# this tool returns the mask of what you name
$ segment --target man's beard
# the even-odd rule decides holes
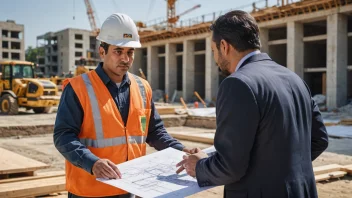
[[[230,62],[223,58],[221,52],[219,51],[218,63],[217,63],[220,69],[220,75],[227,77],[227,76],[231,75],[230,70],[229,72],[230,66]]]

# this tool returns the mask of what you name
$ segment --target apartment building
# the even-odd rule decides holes
[[[16,22],[12,20],[7,20],[6,22],[0,21],[0,31],[1,35],[0,40],[1,45],[0,46],[0,60],[25,60],[24,36],[24,25],[18,24],[16,24]]]
[[[39,69],[45,74],[50,76],[55,75],[60,75],[63,73],[74,72],[76,66],[80,64],[79,62],[81,58],[93,60],[89,62],[94,66],[98,62],[97,51],[97,42],[95,37],[91,31],[87,30],[77,29],[72,28],[68,28],[57,32],[49,32],[43,35],[37,37],[37,47],[41,47],[44,48],[45,55],[37,58],[39,59],[37,60]]]

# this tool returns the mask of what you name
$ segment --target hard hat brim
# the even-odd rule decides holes
[[[125,41],[127,40],[121,41],[122,40],[118,41],[110,41],[108,40],[106,41],[97,37],[97,40],[104,42],[111,45],[122,47],[139,48],[141,48],[141,43],[137,41]]]

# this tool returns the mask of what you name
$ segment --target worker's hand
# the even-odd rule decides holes
[[[119,179],[121,178],[121,174],[120,172],[114,163],[107,159],[99,159],[98,161],[94,163],[92,170],[93,174],[97,177],[95,178],[113,179]]]
[[[208,156],[206,153],[200,150],[195,154],[189,155],[185,155],[183,156],[183,160],[176,165],[176,167],[181,167],[175,172],[178,174],[184,170],[186,170],[187,174],[193,177],[197,176],[196,175],[196,170],[195,172],[196,165],[198,161],[204,158],[207,158]]]
[[[202,150],[199,148],[195,148],[191,149],[187,148],[185,148],[182,150],[188,154],[194,154],[199,152]]]

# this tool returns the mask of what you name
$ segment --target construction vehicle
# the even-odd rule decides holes
[[[82,57],[79,61],[79,65],[77,65],[75,71],[74,76],[77,76],[95,69],[97,65],[97,61],[95,59],[91,59],[90,56],[89,54],[87,59]]]
[[[58,96],[58,89],[56,85],[52,82],[48,80],[36,79],[34,75],[35,68],[34,63],[25,61],[0,61],[0,67],[1,71],[0,76],[0,92],[1,96],[0,101],[0,106],[1,114],[9,115],[13,115],[18,114],[19,108],[25,108],[28,110],[32,109],[36,113],[43,113],[48,112],[51,107],[58,105],[60,100],[60,96]]]

